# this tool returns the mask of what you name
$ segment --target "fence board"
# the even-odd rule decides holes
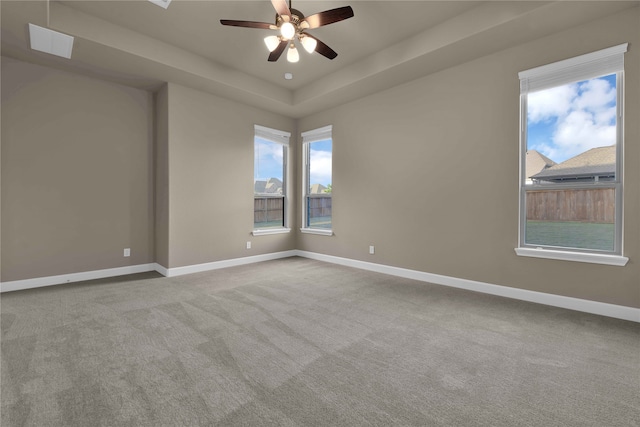
[[[332,200],[331,195],[327,197],[309,197],[309,217],[311,218],[331,216],[332,210]]]
[[[615,188],[599,188],[597,189],[565,190],[527,190],[526,197],[527,220],[546,221],[573,221],[603,223],[615,223]]]
[[[283,221],[283,212],[284,198],[274,198],[254,198],[254,223],[258,223],[279,221]]]

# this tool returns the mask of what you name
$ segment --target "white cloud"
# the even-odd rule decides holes
[[[556,148],[551,150],[551,158],[559,158],[559,156],[569,158],[593,148],[612,145],[616,143],[616,126],[598,122],[597,115],[585,110],[577,110],[570,113],[558,126],[553,136],[553,140],[555,144]]]
[[[595,112],[608,108],[607,106],[616,99],[616,90],[610,85],[608,81],[601,79],[592,79],[580,85],[580,96],[574,100],[574,105],[576,109],[582,109]]]
[[[530,123],[548,122],[553,123],[554,129],[550,141],[536,144],[535,148],[555,161],[563,161],[593,148],[612,145],[616,143],[616,88],[606,80],[602,79],[592,79],[580,84],[571,84],[529,94],[528,101],[528,118]]]
[[[528,120],[532,123],[536,123],[560,116],[564,116],[568,113],[572,106],[572,102],[578,94],[578,84],[571,84],[531,93],[528,96]]]
[[[282,179],[283,151],[283,146],[276,143],[266,142],[258,140],[255,146],[254,153],[254,179],[267,179],[273,176]]]
[[[279,144],[266,142],[258,142],[257,147],[255,151],[255,155],[261,159],[266,159],[276,161],[281,163],[283,158],[283,146]]]
[[[327,184],[331,183],[332,175],[332,153],[327,151],[310,150],[310,184],[319,183],[326,186]]]

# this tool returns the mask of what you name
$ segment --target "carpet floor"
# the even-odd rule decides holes
[[[171,278],[149,273],[7,293],[1,296],[1,426],[367,426],[638,426],[640,422],[640,324],[409,280],[302,258],[291,258]]]

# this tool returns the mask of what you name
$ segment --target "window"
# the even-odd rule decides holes
[[[267,234],[272,234],[291,231],[287,226],[287,214],[286,210],[287,200],[287,166],[288,146],[290,133],[255,125],[254,148],[254,235]]]
[[[327,126],[322,128],[302,133],[303,141],[303,201],[302,218],[303,224],[301,232],[326,235],[332,235],[332,126]]]
[[[622,256],[622,217],[623,85],[624,54],[628,47],[624,44],[519,73],[521,90],[520,223],[518,255],[618,265],[626,264],[627,259]]]

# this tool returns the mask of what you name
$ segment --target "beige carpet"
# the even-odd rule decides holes
[[[301,258],[287,259],[167,279],[151,273],[1,294],[1,374],[2,426],[364,426],[638,426],[640,421],[640,326],[634,323],[417,282]]]

